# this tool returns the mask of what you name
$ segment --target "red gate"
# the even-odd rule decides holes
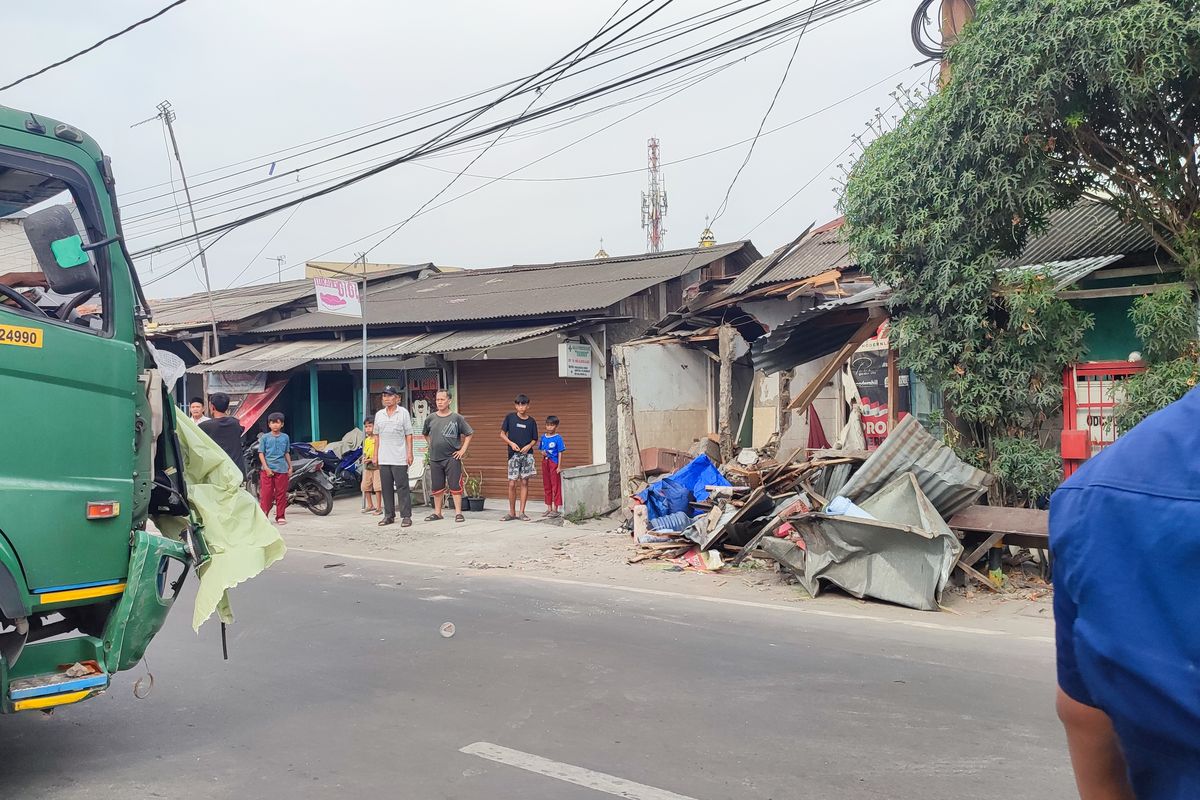
[[[1115,441],[1120,434],[1113,418],[1114,409],[1123,397],[1123,382],[1130,376],[1144,371],[1145,366],[1140,363],[1121,361],[1078,364],[1064,370],[1063,444],[1064,477],[1070,477],[1084,461]]]

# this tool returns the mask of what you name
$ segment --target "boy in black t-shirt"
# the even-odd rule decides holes
[[[529,489],[529,479],[536,474],[532,451],[538,440],[538,434],[536,422],[528,413],[530,401],[526,395],[520,394],[514,399],[515,411],[506,415],[501,426],[501,438],[508,446],[508,488],[509,512],[501,521],[521,520],[529,521],[526,511]],[[518,483],[520,488],[520,501],[519,514],[517,507]]]

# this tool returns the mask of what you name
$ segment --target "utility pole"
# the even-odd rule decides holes
[[[204,280],[210,315],[212,339],[212,356],[220,355],[220,350],[214,302],[212,296],[210,275],[206,258],[206,250],[199,238],[199,231],[191,195],[173,127],[176,116],[169,101],[165,100],[157,105],[158,117],[164,124],[168,132],[175,159],[179,167],[182,183],[199,254]],[[203,388],[206,400],[208,393],[208,372],[204,373]]]
[[[370,403],[368,377],[368,365],[367,350],[368,346],[367,331],[367,252],[358,253],[362,267],[362,282],[360,300],[360,305],[362,328],[361,332],[362,338],[362,382],[363,420],[370,416]]]
[[[282,255],[274,257],[269,257],[265,260],[270,260],[276,262],[277,268],[277,283],[282,283],[282,267],[286,260],[286,256]]]
[[[975,0],[942,0],[941,10],[942,56],[940,66],[940,83],[943,88],[950,82],[950,65],[945,56],[946,51],[957,42],[959,36],[964,26],[974,18],[975,12]]]

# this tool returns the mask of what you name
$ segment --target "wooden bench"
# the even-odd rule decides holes
[[[972,551],[965,550],[956,565],[967,576],[994,591],[1000,591],[988,578],[974,569],[973,565],[991,548],[1003,540],[1005,545],[1014,545],[1038,550],[1044,570],[1049,566],[1048,553],[1049,541],[1048,512],[1033,509],[975,505],[957,514],[947,522],[949,526],[961,539],[968,535],[984,537]]]

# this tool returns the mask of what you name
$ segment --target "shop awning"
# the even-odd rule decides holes
[[[246,345],[188,368],[190,373],[236,372],[287,372],[314,362],[331,363],[353,363],[362,358],[362,340],[349,339],[340,341],[320,340],[299,340]],[[376,360],[483,350],[537,338],[573,326],[576,321],[529,327],[459,330],[369,338],[367,344],[367,358]]]

